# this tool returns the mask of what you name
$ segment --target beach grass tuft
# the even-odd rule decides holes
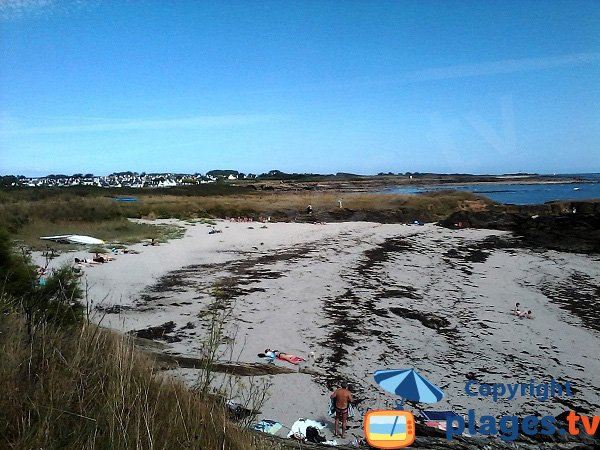
[[[239,428],[229,420],[223,405],[189,390],[180,382],[156,372],[150,359],[136,349],[131,339],[88,323],[74,329],[62,330],[47,324],[39,324],[33,336],[29,339],[24,319],[16,311],[4,312],[0,317],[0,382],[3,387],[3,394],[0,398],[0,448],[111,449],[116,448],[172,449],[177,448],[232,449],[265,449],[277,448],[276,444],[262,440],[259,436]]]

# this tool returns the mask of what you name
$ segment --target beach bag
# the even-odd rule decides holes
[[[319,431],[316,427],[310,426],[309,425],[306,429],[306,440],[309,442],[317,443],[321,443],[326,441],[326,438],[320,435]]]

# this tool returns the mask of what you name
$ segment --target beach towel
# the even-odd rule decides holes
[[[333,416],[334,416],[336,412],[335,407],[335,399],[331,398],[330,397],[328,412],[328,416],[332,417]]]
[[[305,359],[301,357],[289,354],[281,353],[277,354],[277,359],[281,360],[286,361],[295,365],[297,365],[301,362],[306,360]]]
[[[282,428],[282,424],[278,422],[266,419],[265,419],[256,423],[253,427],[254,430],[274,435]]]

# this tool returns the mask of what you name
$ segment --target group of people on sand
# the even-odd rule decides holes
[[[264,223],[266,222],[270,222],[271,221],[271,217],[270,216],[266,217],[260,216],[256,220],[252,217],[227,217],[226,220],[228,220],[232,222],[252,222],[256,221]]]
[[[533,319],[532,311],[530,310],[525,311],[524,309],[521,309],[521,305],[517,302],[514,309],[513,308],[512,314],[522,319],[525,318],[529,319]]]

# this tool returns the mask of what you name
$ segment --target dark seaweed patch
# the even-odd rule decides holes
[[[169,334],[174,332],[176,325],[172,320],[161,325],[147,328],[139,330],[133,330],[127,333],[133,335],[137,337],[148,339],[157,340],[163,340],[170,343],[174,342],[178,342],[182,340],[179,336],[169,336]]]
[[[398,307],[393,307],[388,309],[397,316],[413,320],[418,320],[424,326],[437,331],[447,329],[451,326],[450,322],[446,319],[442,317],[437,316],[430,313],[423,313],[419,311],[406,308]]]
[[[364,260],[356,269],[360,275],[366,275],[366,272],[371,271],[374,267],[387,261],[391,253],[408,251],[412,249],[412,244],[403,238],[388,238],[381,244],[364,252]]]
[[[110,306],[96,305],[94,309],[98,311],[103,312],[106,314],[118,314],[131,310],[132,308],[131,306],[121,305],[112,305]]]
[[[379,292],[378,295],[379,298],[402,298],[419,299],[422,297],[417,293],[417,289],[411,286],[404,285],[398,287],[394,289],[385,289]]]
[[[541,286],[541,292],[553,302],[581,319],[584,326],[593,330],[600,331],[600,311],[598,307],[600,303],[600,285],[594,283],[591,277],[581,272],[576,272],[570,275],[568,279],[560,283],[546,284]]]

